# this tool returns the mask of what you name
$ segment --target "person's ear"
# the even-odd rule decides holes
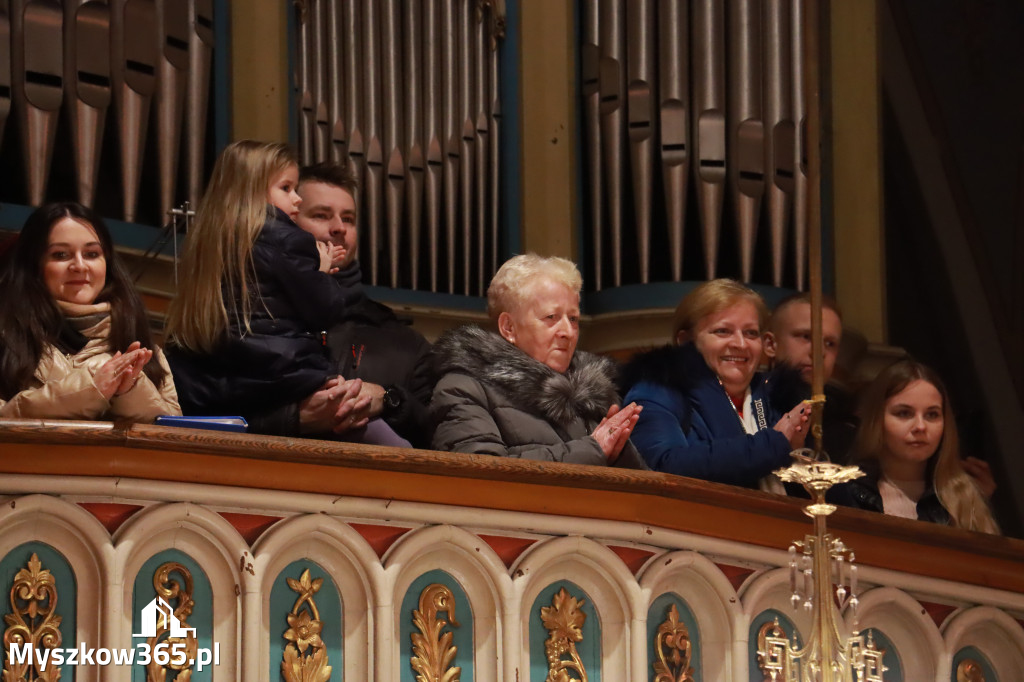
[[[676,333],[675,340],[676,345],[682,346],[686,343],[691,340],[690,336],[686,330],[680,330]]]
[[[763,334],[763,351],[765,355],[773,360],[775,359],[777,351],[776,339],[773,333],[768,331]]]
[[[511,315],[507,312],[501,312],[498,318],[498,328],[500,335],[514,345],[515,337],[514,323]]]

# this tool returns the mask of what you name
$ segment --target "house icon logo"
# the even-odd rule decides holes
[[[166,624],[170,637],[174,638],[195,637],[196,629],[182,627],[179,620],[174,614],[172,607],[161,597],[157,596],[141,610],[140,617],[142,633],[133,633],[132,637],[144,637],[149,638],[156,637],[161,624]]]

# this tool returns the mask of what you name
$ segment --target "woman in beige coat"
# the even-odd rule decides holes
[[[181,413],[171,375],[160,349],[153,344],[143,304],[113,249],[112,239],[100,217],[77,203],[51,203],[36,210],[27,220],[0,276],[0,417],[71,419],[121,419],[150,422],[160,415],[177,415]]]

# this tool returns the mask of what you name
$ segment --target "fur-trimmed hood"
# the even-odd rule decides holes
[[[582,351],[576,351],[567,372],[559,373],[525,353],[499,335],[474,325],[468,325],[446,332],[434,345],[432,353],[434,369],[437,378],[449,373],[464,374],[501,391],[513,402],[529,411],[564,427],[579,418],[587,422],[599,422],[605,415],[610,405],[619,402],[615,384],[616,364],[609,359]]]
[[[635,385],[643,381],[667,386],[686,394],[699,386],[718,381],[692,342],[679,346],[667,345],[635,356],[623,369],[622,392],[626,393]],[[801,378],[799,370],[781,365],[768,372],[754,374],[751,386],[763,383],[770,402],[779,409],[786,410],[808,397],[809,393]]]

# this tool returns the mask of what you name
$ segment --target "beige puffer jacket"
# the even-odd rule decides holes
[[[137,422],[152,422],[159,415],[180,415],[181,411],[170,371],[162,351],[154,347],[154,358],[169,373],[159,388],[143,373],[131,390],[107,400],[95,385],[92,377],[112,356],[107,342],[110,329],[109,303],[82,305],[61,303],[61,307],[68,318],[103,315],[98,322],[79,331],[89,340],[77,354],[65,354],[53,346],[47,348],[35,372],[33,384],[6,402],[0,400],[0,417],[103,420],[110,419],[124,419]]]

